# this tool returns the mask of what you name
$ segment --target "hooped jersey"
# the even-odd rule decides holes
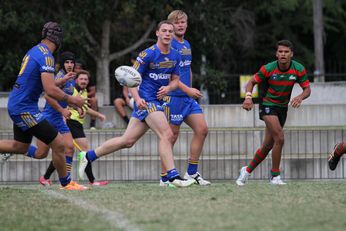
[[[64,92],[69,95],[73,95],[75,83],[75,80],[73,79],[69,79],[69,80],[65,82],[65,84],[61,87]],[[55,115],[60,115],[60,116],[62,115],[58,112],[47,102],[45,105],[44,110],[43,112],[48,115],[52,116]],[[62,69],[54,76],[55,80],[57,80],[62,79],[65,75],[66,74],[64,70]],[[62,108],[66,108],[68,104],[67,103],[66,101],[58,101],[59,104]]]
[[[23,112],[38,112],[38,102],[39,98],[43,91],[43,86],[41,80],[41,73],[47,72],[48,73],[54,73],[54,58],[52,54],[46,45],[42,43],[40,43],[29,50],[24,57],[21,66],[21,68],[16,81],[13,87],[13,89],[9,96],[8,105],[8,110],[11,115],[17,115]]]
[[[142,82],[139,88],[139,96],[148,102],[155,100],[157,100],[157,93],[160,87],[168,85],[172,75],[173,74],[180,76],[180,69],[179,64],[181,60],[180,54],[175,50],[171,47],[169,53],[162,53],[156,44],[155,44],[140,53],[135,62],[133,66],[140,73],[142,78]]]
[[[279,69],[277,61],[272,62],[262,66],[258,72],[254,76],[255,81],[258,83],[263,83],[262,88],[261,103],[262,105],[271,106],[287,107],[290,99],[293,87],[296,82],[303,88],[310,86],[309,85],[309,81],[304,66],[296,61],[292,60],[289,69],[284,71]]]
[[[180,66],[180,81],[186,85],[186,86],[190,87],[192,86],[191,79],[191,68],[192,56],[191,47],[188,41],[184,39],[183,42],[180,42],[174,38],[172,42],[171,46],[180,53],[181,57]],[[187,96],[187,94],[181,90],[177,89],[169,93],[170,96]]]

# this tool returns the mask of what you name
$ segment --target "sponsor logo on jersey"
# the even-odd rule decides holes
[[[273,74],[272,77],[273,81],[274,80],[278,79],[278,75],[277,74]]]
[[[191,55],[192,54],[191,49],[190,49],[185,46],[181,49],[180,54],[183,55]]]
[[[296,76],[290,75],[289,80],[296,80]]]
[[[41,68],[44,70],[51,72],[54,72],[55,70],[53,66],[42,66]]]
[[[190,66],[191,64],[191,60],[186,60],[184,61],[180,61],[179,66],[182,67]]]
[[[160,74],[153,73],[150,73],[149,76],[151,78],[154,80],[165,80],[170,79],[171,75],[171,74],[158,73]]]
[[[265,113],[268,114],[270,113],[270,108],[269,107],[265,107]]]
[[[170,117],[170,121],[182,121],[183,119],[183,115],[181,114],[171,114]]]

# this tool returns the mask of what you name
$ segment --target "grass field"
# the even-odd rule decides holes
[[[27,231],[36,230],[90,230],[94,231],[119,230],[238,230],[292,230],[296,231],[319,230],[345,230],[346,224],[346,182],[342,181],[335,182],[309,182],[305,181],[291,182],[285,186],[274,186],[262,181],[251,181],[246,187],[237,187],[233,182],[215,183],[209,187],[202,187],[194,186],[185,189],[167,188],[160,188],[156,183],[116,183],[82,192],[68,192],[60,190],[57,185],[47,189],[37,185],[0,185],[0,230],[23,230]]]

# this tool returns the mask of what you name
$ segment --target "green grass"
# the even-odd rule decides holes
[[[309,182],[305,181],[291,182],[285,186],[273,186],[265,182],[251,181],[246,187],[238,187],[233,183],[215,183],[209,187],[201,187],[195,186],[184,189],[160,188],[158,184],[148,183],[115,183],[105,187],[94,188],[85,192],[67,192],[59,190],[57,186],[47,189],[36,185],[0,186],[0,230],[94,230],[129,230],[133,229],[142,230],[261,230],[269,231],[274,230],[314,231],[345,230],[346,224],[346,182]],[[92,207],[85,206],[88,202]]]

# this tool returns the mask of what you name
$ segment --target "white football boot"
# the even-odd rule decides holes
[[[177,187],[188,187],[196,183],[195,179],[184,179],[179,176],[173,179],[174,180],[169,180],[170,184],[171,184]]]
[[[162,187],[168,187],[175,188],[175,186],[168,181],[168,180],[164,182],[164,180],[163,182],[161,178],[160,181],[159,186]]]
[[[191,175],[190,175],[186,172],[184,176],[185,179],[194,179],[196,182],[195,183],[202,186],[207,186],[211,184],[212,183],[206,180],[201,177],[200,173],[196,172],[195,174]]]
[[[250,175],[251,174],[246,171],[247,166],[245,166],[241,168],[239,177],[237,178],[236,183],[239,186],[244,186],[247,182]]]
[[[4,163],[14,154],[7,153],[0,153],[0,163]]]
[[[273,185],[286,185],[286,183],[282,181],[280,175],[279,175],[275,177],[270,177],[269,183]]]
[[[78,153],[77,157],[78,163],[78,175],[79,179],[83,180],[84,178],[84,172],[86,167],[88,163],[88,161],[86,157],[86,152],[82,151],[83,152]]]

